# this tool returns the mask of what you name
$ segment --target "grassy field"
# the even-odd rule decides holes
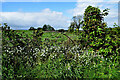
[[[18,78],[25,77],[30,78],[49,79],[70,79],[89,78],[105,78],[120,79],[120,70],[119,61],[118,57],[110,56],[112,57],[106,58],[102,56],[104,55],[99,55],[99,51],[97,52],[93,51],[92,48],[86,49],[82,49],[80,43],[76,42],[79,41],[82,35],[81,34],[81,33],[78,34],[66,32],[62,33],[58,32],[44,32],[42,36],[41,37],[42,44],[40,45],[43,46],[39,49],[34,49],[35,51],[31,50],[34,52],[36,52],[35,55],[37,55],[37,66],[33,67],[35,68],[30,67],[24,68],[22,65],[19,69],[17,75]],[[17,33],[22,36],[28,35],[27,36],[26,38],[28,38],[32,39],[33,31],[25,30],[17,30]],[[8,77],[13,77],[14,73],[14,70],[10,69],[8,74],[11,75]],[[17,58],[21,56],[25,56],[23,54],[18,52],[21,49],[18,49],[15,51],[22,55],[17,56]],[[73,45],[73,42],[69,39],[72,39],[75,43],[75,45]],[[26,53],[27,55],[31,55],[35,53],[30,54],[30,53]],[[9,52],[7,53],[11,52],[13,51],[7,51]],[[29,60],[30,56],[29,58],[26,58]],[[24,51],[23,51],[24,53],[26,52]],[[12,48],[10,49],[12,50]],[[66,35],[68,36],[65,36]],[[22,50],[22,47],[21,48]],[[22,58],[23,60],[23,57]]]
[[[45,38],[49,38],[50,40],[54,40],[58,38],[62,38],[59,40],[63,39],[65,40],[69,39],[65,36],[60,33],[62,32],[45,32],[44,30],[44,34],[42,36],[42,41],[46,40],[45,39]],[[20,34],[24,32],[24,34],[28,34],[29,36],[30,37],[33,33],[33,31],[27,30],[17,30]],[[76,40],[77,38],[78,40],[78,35],[77,35],[67,32],[64,33],[66,34],[71,38]]]
[[[64,32],[64,30],[57,30],[60,32],[45,32],[47,31],[45,30],[50,31],[52,30],[50,26],[45,25],[42,29],[38,28],[37,30],[31,31],[32,26],[29,30],[13,30],[6,24],[8,23],[4,23],[4,25],[0,25],[2,28],[2,76],[3,80],[7,80],[12,79],[12,80],[25,79],[32,80],[36,79],[41,80],[76,80],[83,79],[83,78],[87,79],[89,78],[91,80],[97,78],[111,80],[111,79],[116,80],[120,80],[120,27],[115,23],[114,22],[113,28],[108,28],[107,21],[104,22],[104,17],[108,15],[109,13],[109,9],[107,8],[102,11],[97,7],[88,6],[85,10],[83,17],[77,16],[73,16],[73,17],[70,23],[70,26],[68,26],[68,32]],[[84,31],[78,32],[81,27]]]
[[[44,31],[43,35],[42,35],[41,39],[43,43],[46,42],[47,39],[49,42],[54,44],[57,43],[56,45],[61,44],[64,45],[65,43],[66,45],[70,43],[71,44],[71,40],[68,39],[71,38],[76,43],[75,41],[79,40],[80,37],[79,35],[73,34],[68,32],[64,32],[64,34],[60,32],[46,32]],[[24,32],[24,35],[26,35],[27,34],[28,35],[28,38],[31,38],[32,35],[33,35],[33,31],[29,31],[29,30],[18,30],[18,33],[22,34]],[[67,36],[63,35],[66,34]],[[67,37],[67,36],[69,36]],[[68,38],[69,37],[69,38]]]

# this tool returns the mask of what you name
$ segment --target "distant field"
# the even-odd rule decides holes
[[[79,39],[79,35],[75,35],[76,34],[68,33],[68,32],[64,32],[64,34],[66,34],[67,36],[64,35],[61,32],[46,32],[44,31],[44,32],[41,38],[42,41],[45,42],[45,40],[49,40],[49,42],[53,43],[54,45],[57,42],[58,44],[60,43],[60,44],[63,44],[64,42],[69,41],[68,37],[70,37],[72,40],[78,40]],[[24,36],[26,33],[30,39],[33,34],[33,31],[30,31],[30,30],[17,30],[21,34],[24,32]],[[67,37],[67,36],[69,36]]]

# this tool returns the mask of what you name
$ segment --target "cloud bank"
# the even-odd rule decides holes
[[[39,26],[41,26],[41,28],[44,24],[48,24],[52,26],[56,29],[60,28],[64,28],[67,29],[68,27],[69,22],[68,24],[68,18],[62,15],[64,14],[61,12],[52,11],[48,8],[40,12],[27,13],[23,12],[2,12],[0,13],[1,15],[2,20],[0,21],[8,23],[11,27],[12,25],[12,28],[17,29],[27,29],[32,26],[37,28]]]

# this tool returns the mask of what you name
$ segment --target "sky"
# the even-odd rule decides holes
[[[0,23],[5,23],[5,22],[13,29],[28,29],[32,26],[36,28],[39,27],[41,27],[45,24],[49,24],[50,25],[56,29],[68,29],[69,26],[72,18],[74,16],[79,15],[83,16],[84,14],[85,9],[90,5],[94,7],[99,7],[101,11],[107,8],[109,8],[110,9],[109,14],[110,15],[106,16],[104,21],[108,24],[108,27],[113,27],[114,23],[117,23],[118,25],[118,2],[119,0],[84,0],[63,0],[59,1],[55,0],[36,0],[19,0],[21,1],[13,0],[0,0]]]

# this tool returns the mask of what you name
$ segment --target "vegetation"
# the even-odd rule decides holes
[[[46,23],[43,27],[43,31],[55,31],[55,29],[49,25],[46,25]]]
[[[13,30],[6,24],[5,23],[2,27],[2,35],[3,42],[2,40],[3,45],[2,50],[3,50],[2,57],[2,76],[3,80],[5,79],[9,79],[11,78],[15,80],[19,78],[23,79],[26,78],[31,79],[35,78],[42,79],[69,79],[90,78],[109,78],[119,79],[120,77],[120,27],[116,24],[114,24],[114,28],[107,28],[107,26],[105,22],[103,22],[104,16],[108,15],[108,9],[104,9],[102,13],[99,8],[88,6],[85,10],[84,16],[84,20],[82,24],[83,31],[81,32],[76,32],[79,34],[67,32],[62,32],[62,30],[59,32],[45,32],[47,27],[47,25],[46,24],[43,28],[45,29],[29,30]]]
[[[58,32],[65,32],[65,30],[63,29],[59,29]]]
[[[73,20],[70,25],[70,26],[68,30],[70,32],[75,32],[73,31],[78,32],[79,32],[79,30],[81,27],[83,23],[83,21],[81,21],[82,17],[83,16],[77,15],[79,16],[73,16],[72,20]]]
[[[46,24],[42,27],[44,28],[38,27],[37,29],[33,27],[29,27],[31,28],[28,30],[37,30],[50,31],[55,31],[55,29],[49,25],[46,25]]]
[[[30,27],[29,31],[30,30],[35,30],[35,28],[34,27]]]

